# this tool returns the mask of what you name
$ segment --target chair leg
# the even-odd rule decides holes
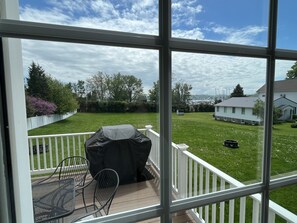
[[[82,190],[82,195],[84,207],[85,207],[87,213],[86,203],[85,200],[84,191],[84,187]]]

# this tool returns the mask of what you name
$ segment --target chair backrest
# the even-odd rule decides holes
[[[93,200],[94,204],[98,206],[98,208],[102,210],[107,215],[108,215],[110,207],[114,197],[119,185],[119,178],[118,173],[114,170],[109,168],[105,168],[100,171],[96,174],[94,178],[97,182],[96,181],[96,186],[94,192]]]
[[[74,178],[76,188],[82,187],[84,185],[85,179],[89,169],[89,162],[86,158],[79,156],[71,156],[73,157],[68,157],[61,161],[57,168],[59,169],[59,179]]]

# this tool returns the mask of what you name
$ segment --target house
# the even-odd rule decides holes
[[[296,114],[297,106],[297,79],[290,79],[286,80],[274,81],[274,106],[281,109],[282,111],[282,116],[278,119],[281,120],[288,120],[292,119],[292,116]],[[266,88],[266,85],[264,85],[259,89],[258,88],[257,93],[260,99],[265,97]]]
[[[257,124],[261,122],[260,118],[255,115],[252,111],[256,101],[259,99],[264,101],[265,97],[266,87],[264,84],[259,90],[257,90],[258,97],[233,97],[215,105],[215,114],[214,116],[216,120],[221,120],[240,123]],[[282,115],[278,120],[291,120],[293,116],[297,114],[297,79],[292,79],[288,80],[274,81],[274,106],[282,110]]]
[[[259,124],[261,121],[260,117],[259,117],[253,113],[253,108],[255,104],[258,99],[258,97],[233,97],[231,98],[223,101],[215,105],[215,114],[214,116],[216,120],[221,120],[245,124]]]
[[[296,102],[289,99],[285,97],[281,97],[275,100],[274,101],[274,106],[282,110],[282,116],[278,119],[281,120],[291,120],[293,115],[297,114],[296,113],[297,104]]]
[[[286,98],[292,101],[297,102],[297,79],[290,79],[286,80],[274,81],[274,100],[278,99],[279,98]],[[264,98],[265,96],[266,89],[266,85],[264,85],[256,91],[259,97]]]

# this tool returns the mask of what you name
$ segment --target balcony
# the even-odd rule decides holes
[[[172,188],[173,198],[177,199],[195,196],[225,190],[231,188],[241,187],[245,185],[213,166],[191,153],[187,151],[188,146],[185,144],[178,144],[172,143]],[[87,132],[85,133],[79,133],[52,135],[29,136],[29,153],[35,155],[30,155],[30,168],[31,174],[33,181],[38,175],[51,173],[61,160],[66,157],[76,155],[84,156],[84,143],[94,132]],[[138,129],[151,139],[152,143],[152,147],[147,164],[147,168],[153,175],[154,179],[132,184],[120,185],[111,207],[110,214],[117,213],[147,206],[159,204],[159,181],[160,161],[159,156],[160,152],[159,139],[159,134],[152,129],[150,125],[143,129]],[[261,194],[255,194],[249,196],[196,208],[173,215],[173,222],[180,222],[179,220],[190,222],[249,222],[256,223],[260,222],[260,216]],[[270,218],[269,222],[274,223],[281,219],[285,222],[297,222],[297,216],[271,200],[269,206]],[[150,220],[148,222],[159,222],[159,218],[154,221]],[[88,196],[90,199],[91,193]]]

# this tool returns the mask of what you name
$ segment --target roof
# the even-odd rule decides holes
[[[274,92],[297,92],[297,79],[287,79],[289,80],[285,80],[275,81],[274,84]],[[256,93],[265,93],[266,91],[266,85],[264,85],[256,91],[258,92]]]
[[[253,108],[255,104],[255,102],[260,98],[256,97],[232,97],[232,98],[225,100],[215,105],[216,106],[232,107],[236,107]]]

